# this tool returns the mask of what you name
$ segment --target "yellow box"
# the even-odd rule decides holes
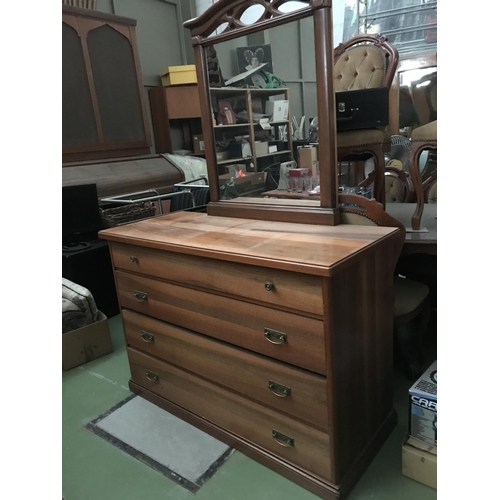
[[[181,66],[170,66],[161,73],[161,82],[163,86],[179,85],[186,84],[197,84],[196,69],[196,65],[183,65]]]

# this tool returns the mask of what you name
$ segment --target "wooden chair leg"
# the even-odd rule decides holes
[[[384,152],[382,148],[373,151],[374,156],[375,170],[374,191],[373,196],[378,202],[382,204],[385,210],[386,205],[385,192],[385,157]]]
[[[419,159],[422,152],[426,145],[415,143],[411,147],[409,170],[411,179],[416,197],[416,208],[411,220],[412,230],[419,230],[425,201],[424,196],[424,192],[419,167]]]

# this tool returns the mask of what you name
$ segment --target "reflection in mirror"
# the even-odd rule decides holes
[[[399,72],[400,96],[399,104],[400,134],[408,139],[411,145],[410,139],[415,130],[430,123],[437,119],[437,66],[413,69]],[[418,160],[418,166],[424,189],[424,198],[426,203],[437,203],[437,150],[424,150]],[[403,169],[408,170],[408,166],[406,162]]]
[[[308,195],[319,184],[319,168],[316,148],[311,148],[301,155],[301,170],[297,172],[299,151],[308,138],[310,120],[317,115],[316,78],[313,21],[311,17],[256,33],[216,44],[205,51],[209,75],[211,108],[221,200],[236,200],[241,198],[248,202],[282,203],[282,198],[274,198],[277,190],[287,197],[296,197],[298,204],[319,204],[317,197]]]

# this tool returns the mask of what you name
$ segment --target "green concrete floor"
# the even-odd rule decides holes
[[[188,491],[84,428],[85,425],[131,394],[128,389],[129,371],[120,315],[109,319],[114,352],[104,357],[63,373],[62,380],[62,491],[64,500],[287,500],[315,500],[316,496],[236,451],[223,466],[194,494]],[[403,476],[401,472],[401,447],[406,430],[407,406],[407,391],[411,383],[396,372],[394,378],[394,400],[398,418],[397,426],[349,496],[348,500],[433,500],[438,497],[435,490]]]

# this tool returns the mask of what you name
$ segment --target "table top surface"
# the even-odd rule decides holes
[[[416,207],[416,203],[386,203],[386,212],[401,222],[406,228],[405,246],[411,245],[421,247],[425,245],[433,246],[437,246],[437,204],[425,204],[420,225],[422,231],[418,232],[412,232],[411,227],[411,219]]]
[[[263,221],[229,217],[211,216],[204,213],[179,211],[165,216],[155,217],[101,231],[98,236],[107,240],[236,262],[244,263],[325,276],[332,276],[334,267],[338,270],[353,257],[359,257],[363,251],[386,239],[392,239],[397,233],[397,228],[341,224],[336,226],[329,226]]]
[[[416,203],[387,203],[385,211],[398,220],[405,226],[406,230],[405,246],[411,245],[413,250],[419,249],[428,253],[435,253],[437,242],[437,204],[425,204],[420,227],[426,231],[413,232],[411,226],[411,218],[416,208]],[[295,193],[284,190],[273,190],[262,193],[262,196],[273,198],[302,200],[306,199],[311,200],[319,200],[319,196],[307,196],[306,193]]]

